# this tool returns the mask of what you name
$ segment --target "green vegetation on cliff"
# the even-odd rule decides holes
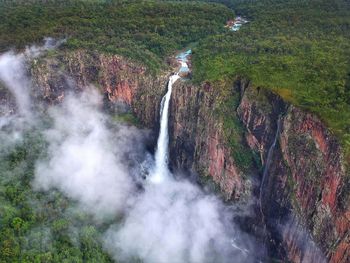
[[[51,1],[47,3],[27,4],[0,4],[0,52],[13,47],[21,48],[31,43],[42,41],[43,37],[67,38],[66,48],[84,48],[122,55],[143,62],[150,70],[155,71],[160,67],[163,59],[175,50],[180,49],[192,42],[197,41],[213,33],[224,32],[223,25],[228,18],[233,16],[233,12],[222,5],[190,2],[186,3],[135,0],[131,1],[119,1]]]
[[[213,35],[201,41],[194,50],[193,60],[194,72],[194,81],[199,82],[206,80],[214,83],[223,79],[228,79],[230,83],[238,75],[251,79],[254,86],[270,89],[277,93],[287,100],[303,108],[318,114],[341,139],[346,148],[350,148],[350,1],[334,0],[330,1],[320,0],[303,1],[299,0],[269,0],[249,1],[233,0],[229,2],[234,6],[236,14],[242,14],[251,21],[242,27],[239,31]],[[219,0],[215,2],[223,2]]]

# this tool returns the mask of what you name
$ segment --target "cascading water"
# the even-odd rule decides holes
[[[262,200],[263,188],[265,184],[266,179],[268,174],[269,168],[271,164],[273,154],[277,141],[278,137],[280,133],[281,118],[280,116],[277,122],[277,128],[274,140],[268,151],[268,153],[264,169],[263,174],[262,181],[260,187],[259,199],[260,205],[260,211],[264,222],[264,215],[262,205]]]
[[[161,182],[166,179],[169,175],[168,164],[168,145],[169,141],[168,132],[168,115],[169,107],[173,84],[180,78],[179,73],[185,69],[185,67],[188,71],[187,56],[192,52],[189,50],[177,56],[177,60],[181,65],[179,72],[173,75],[169,79],[168,84],[168,88],[167,92],[163,98],[162,98],[160,110],[160,128],[159,135],[157,143],[157,147],[155,155],[155,166],[150,179],[152,182],[157,183]]]
[[[179,202],[191,202],[191,210],[194,203],[196,208],[193,210],[202,210],[209,211],[211,216],[215,209],[216,205],[212,206],[207,206],[206,201],[200,200],[201,204],[197,203],[198,196],[192,196],[192,194],[186,197],[186,191],[191,184],[188,185],[173,181],[173,177],[168,167],[169,136],[168,135],[168,120],[170,101],[173,85],[179,78],[186,77],[190,71],[188,64],[188,57],[192,52],[189,50],[178,55],[176,58],[180,66],[178,72],[170,77],[167,86],[168,90],[162,99],[160,107],[160,128],[155,155],[155,162],[153,166],[150,170],[150,174],[149,181],[152,183],[149,191],[157,196],[155,200],[160,206],[163,215],[164,211],[171,212],[174,206],[178,207]],[[214,239],[223,240],[222,246],[229,246],[229,248],[221,254],[233,253],[245,262],[251,256],[251,252],[243,245],[239,245],[239,236],[234,236],[232,232],[228,237],[224,233]],[[176,221],[176,228],[169,223],[171,229],[181,230],[181,221],[177,216],[187,212],[182,210],[171,216]],[[192,212],[187,214],[190,216],[189,222],[193,222],[202,221],[201,216],[197,217]],[[159,213],[152,215],[152,223],[156,220]],[[210,222],[215,221],[220,217],[213,217],[209,219]],[[165,205],[162,203],[170,198],[170,202]],[[211,238],[211,246],[217,242]],[[216,262],[226,262],[226,259],[220,259]],[[178,233],[172,233],[176,239]],[[201,240],[206,238],[204,234]],[[202,260],[194,262],[204,262]],[[174,245],[171,244],[172,250]],[[191,185],[190,189],[194,189]],[[209,230],[213,226],[210,225]],[[210,260],[205,262],[213,262]],[[194,221],[193,217],[197,218]],[[205,227],[202,222],[202,226]],[[185,221],[187,222],[187,217]],[[231,223],[229,223],[231,228]]]
[[[168,114],[171,94],[172,92],[172,86],[176,80],[180,78],[179,75],[175,74],[170,77],[168,84],[168,90],[163,98],[161,103],[160,118],[160,130],[158,139],[157,144],[157,149],[155,155],[155,168],[151,178],[152,182],[160,182],[168,177],[168,144],[169,140],[168,135]]]

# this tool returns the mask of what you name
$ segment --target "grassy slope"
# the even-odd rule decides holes
[[[340,138],[347,151],[350,149],[350,66],[349,62],[350,54],[350,7],[349,2],[338,0],[327,1],[321,0],[302,1],[298,0],[276,0],[242,1],[232,0],[236,12],[248,16],[251,22],[243,27],[240,31],[236,32],[215,35],[201,41],[194,51],[193,61],[195,81],[199,82],[205,80],[214,82],[224,79],[232,79],[238,75],[245,76],[252,80],[254,85],[271,89],[287,100],[319,115]]]

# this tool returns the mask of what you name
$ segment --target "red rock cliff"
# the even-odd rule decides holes
[[[277,121],[281,117],[281,128],[273,154],[266,181],[262,189],[262,209],[266,225],[271,237],[271,244],[277,256],[293,262],[350,262],[350,206],[349,198],[350,186],[349,177],[346,173],[341,148],[337,140],[317,117],[288,104],[271,92],[251,87],[248,82],[237,80],[231,91],[230,96],[238,96],[238,104],[230,108],[225,114],[240,119],[245,131],[245,138],[235,140],[259,154],[262,165],[266,163],[267,154],[276,135]],[[258,174],[254,166],[244,170],[238,162],[241,156],[234,155],[240,145],[230,143],[224,118],[219,117],[216,112],[220,105],[222,99],[210,84],[195,86],[179,80],[174,86],[170,114],[171,157],[173,168],[188,169],[214,180],[227,199],[240,200],[251,194]],[[32,68],[36,92],[36,96],[53,103],[63,98],[66,92],[73,87],[72,82],[76,82],[78,91],[90,83],[99,87],[110,102],[121,101],[132,109],[145,126],[156,129],[159,117],[159,105],[166,88],[167,74],[163,73],[156,77],[147,73],[144,67],[118,56],[110,56],[82,51],[75,51],[52,57],[46,57],[35,62]]]
[[[285,248],[286,257],[293,262],[318,262],[327,261],[336,263],[341,262],[350,262],[350,228],[349,177],[346,172],[341,148],[336,138],[329,132],[327,128],[316,116],[282,102],[278,96],[268,92],[249,87],[244,90],[238,113],[248,131],[247,138],[249,145],[259,151],[263,161],[272,142],[270,136],[276,133],[277,118],[282,118],[281,131],[278,135],[278,142],[273,157],[273,162],[267,174],[268,180],[263,190],[263,210],[267,218],[267,227],[275,229],[279,225],[277,237]],[[316,243],[313,246],[312,240]]]
[[[220,188],[226,199],[231,199],[238,200],[250,194],[251,183],[242,170],[238,166],[225,139],[223,124],[222,120],[215,111],[219,102],[219,97],[211,85],[205,83],[202,87],[195,86],[183,81],[179,81],[174,86],[171,104],[170,118],[171,152],[172,159],[174,167],[190,170],[197,172],[201,175],[211,178]],[[232,114],[236,114],[233,110]]]
[[[159,106],[161,97],[165,90],[168,73],[162,72],[155,76],[149,74],[143,66],[117,55],[110,56],[103,54],[81,50],[80,51],[68,52],[51,57],[40,58],[33,63],[32,71],[36,96],[49,102],[54,103],[62,100],[66,92],[73,91],[79,91],[92,84],[99,88],[105,95],[108,102],[119,102],[131,108],[145,126],[153,128],[157,126],[159,115]]]

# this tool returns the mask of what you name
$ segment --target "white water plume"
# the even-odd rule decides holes
[[[105,247],[114,255],[116,260],[120,259],[124,262],[130,262],[132,258],[138,258],[147,263],[178,263],[189,262],[193,263],[230,262],[254,262],[256,248],[248,236],[244,236],[232,222],[232,213],[226,210],[221,201],[213,195],[203,193],[198,186],[184,180],[169,179],[158,184],[150,184],[146,186],[144,194],[140,195],[135,204],[121,224],[112,226],[106,235]]]
[[[32,87],[29,75],[29,72],[27,62],[40,55],[44,53],[45,51],[54,49],[61,45],[66,40],[56,40],[52,38],[44,38],[44,44],[40,46],[32,45],[27,47],[23,53],[16,53],[12,51],[7,52],[0,55],[0,84],[2,83],[12,94],[16,101],[16,105],[18,109],[18,113],[27,119],[32,115],[30,95]]]
[[[187,57],[191,54],[191,49],[180,54],[176,57],[178,62],[181,66],[178,73],[170,76],[167,87],[167,92],[162,99],[160,109],[160,127],[155,156],[155,167],[152,172],[150,179],[153,183],[157,183],[161,182],[169,177],[168,160],[168,146],[169,142],[168,129],[169,107],[172,91],[173,84],[180,78],[179,73],[184,69],[188,69],[189,68],[187,63],[188,61]]]
[[[0,105],[0,131],[5,130],[12,130],[11,133],[2,132],[0,138],[3,143],[2,145],[10,145],[21,140],[22,136],[23,130],[34,124],[35,120],[33,119],[32,104],[30,95],[32,88],[31,80],[29,74],[29,67],[28,63],[35,53],[36,57],[44,51],[54,46],[48,44],[53,39],[46,39],[43,46],[28,46],[23,53],[15,53],[14,51],[10,51],[0,54],[0,96],[5,96],[1,98],[2,105]]]
[[[181,78],[177,74],[170,76],[168,83],[168,90],[166,94],[163,98],[161,103],[160,118],[160,128],[159,135],[157,143],[157,147],[155,155],[155,169],[153,170],[150,178],[152,182],[157,183],[161,182],[169,176],[168,163],[168,146],[169,142],[168,129],[168,115],[170,100],[172,91],[172,87],[175,81]]]
[[[112,216],[122,217],[121,222],[112,225],[104,235],[104,246],[117,261],[129,262],[138,257],[145,263],[220,262],[230,262],[233,257],[239,262],[252,262],[255,255],[255,245],[248,236],[243,235],[232,222],[232,214],[216,196],[205,193],[197,186],[186,180],[176,180],[166,166],[168,178],[157,183],[148,183],[144,180],[143,191],[138,191],[133,179],[132,169],[127,165],[128,159],[134,159],[135,153],[142,150],[143,133],[131,127],[121,126],[112,131],[106,124],[108,117],[100,111],[101,96],[93,88],[79,95],[75,94],[68,95],[62,105],[53,107],[48,112],[54,122],[52,127],[44,131],[44,135],[49,145],[49,156],[37,162],[34,187],[42,192],[57,189],[73,200],[77,201],[80,207],[91,214],[100,221],[110,220]]]

